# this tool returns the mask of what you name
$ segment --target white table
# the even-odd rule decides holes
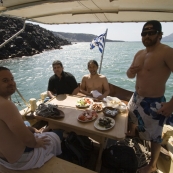
[[[40,116],[36,116],[36,119],[41,120],[47,121],[51,129],[62,129],[68,132],[73,131],[80,135],[85,135],[90,137],[99,142],[100,144],[99,154],[96,166],[96,171],[100,172],[101,164],[101,158],[102,152],[106,144],[108,138],[118,140],[124,139],[125,137],[125,133],[127,132],[128,112],[123,113],[119,113],[115,118],[115,125],[113,128],[106,131],[102,131],[98,130],[94,127],[94,121],[88,122],[87,123],[79,122],[77,119],[78,115],[79,115],[84,111],[81,109],[76,108],[76,103],[79,98],[78,96],[62,95],[58,95],[58,96],[51,100],[50,103],[53,104],[58,105],[58,108],[64,112],[65,116],[65,117],[60,119],[56,119],[44,118]],[[101,111],[99,114],[98,112],[98,117],[102,117],[103,113]]]

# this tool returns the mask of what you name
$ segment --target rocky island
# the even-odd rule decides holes
[[[34,25],[31,23],[26,23],[25,30],[19,35],[0,49],[0,60],[17,57],[28,56],[32,56],[32,55],[40,53],[46,50],[56,49],[60,49],[62,45],[69,45],[72,43],[55,35],[52,32],[40,27],[39,25]],[[0,16],[0,46],[6,40],[7,40],[22,29],[23,27],[23,20],[11,18],[4,17]]]
[[[69,45],[73,44],[70,42],[92,42],[90,41],[97,37],[96,35],[90,34],[73,33],[57,32],[50,31],[43,28],[38,25],[37,25],[30,23],[26,23],[26,25],[24,31],[22,32],[16,37],[4,46],[2,48],[1,45],[2,44],[11,37],[22,29],[24,24],[23,20],[21,19],[10,18],[6,17],[0,16],[0,60],[11,58],[26,56],[32,56],[32,55],[40,53],[47,50],[57,49],[61,49],[61,46],[65,45]],[[168,42],[166,41],[172,42],[173,40],[173,34],[170,34],[169,36],[163,37],[161,41],[164,42]],[[121,40],[112,40],[106,39],[107,42],[125,42]]]

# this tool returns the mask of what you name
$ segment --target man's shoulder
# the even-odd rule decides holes
[[[146,49],[143,49],[139,50],[136,54],[136,55],[141,54],[146,52]]]
[[[74,77],[74,75],[73,75],[69,72],[64,72],[66,71],[63,72],[65,77]]]
[[[63,72],[63,78],[67,81],[76,82],[77,83],[75,76],[68,72]]]
[[[9,103],[10,104],[12,102],[0,96],[0,106],[5,105],[3,104],[8,104]]]
[[[91,75],[87,74],[83,76],[83,79],[87,79],[91,77],[89,76]]]
[[[5,110],[10,110],[15,107],[14,103],[9,100],[5,99],[4,98],[0,96],[0,109],[1,111],[0,115],[3,115],[1,113],[5,114],[3,113],[7,111]]]
[[[52,80],[50,79],[55,79],[56,77],[55,73],[54,75],[53,75],[48,79]]]
[[[106,76],[105,76],[101,74],[99,74],[99,77],[102,79],[107,79]]]
[[[160,44],[160,47],[163,49],[165,49],[165,51],[173,51],[173,48],[168,45],[164,44]]]

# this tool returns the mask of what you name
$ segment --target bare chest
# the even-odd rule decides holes
[[[91,78],[87,80],[87,85],[90,86],[98,86],[102,84],[102,80],[98,78],[94,79],[91,79]]]
[[[86,81],[86,85],[89,91],[93,90],[97,90],[101,91],[102,90],[103,82],[101,78],[97,77],[98,78],[88,78]]]
[[[135,63],[139,65],[140,65],[142,70],[151,71],[156,71],[162,68],[162,69],[165,68],[166,68],[165,62],[164,61],[164,57],[163,59],[162,55],[155,54],[151,53],[145,53],[147,54],[143,54],[138,57],[137,58]]]

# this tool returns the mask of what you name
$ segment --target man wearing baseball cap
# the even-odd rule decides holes
[[[129,127],[128,131],[127,136],[134,136],[136,131],[138,132],[140,138],[146,140],[151,141],[151,159],[148,165],[143,167],[138,170],[138,172],[143,173],[151,173],[157,170],[156,164],[159,156],[161,146],[162,138],[162,132],[164,124],[173,126],[173,97],[166,102],[164,95],[166,86],[166,82],[173,71],[173,48],[161,43],[160,41],[162,38],[162,27],[160,21],[152,20],[145,23],[142,30],[141,35],[143,44],[146,48],[137,52],[130,67],[127,71],[127,76],[130,78],[136,78],[136,82],[135,91],[128,105],[129,109]]]

